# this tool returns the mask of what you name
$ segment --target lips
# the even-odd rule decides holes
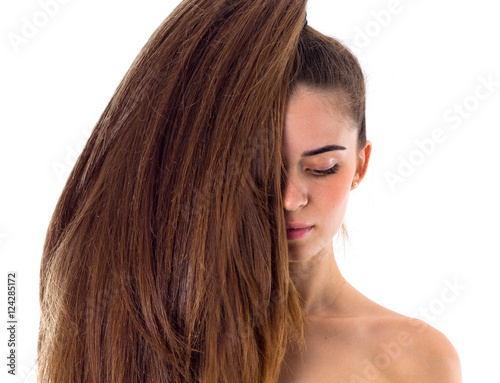
[[[294,229],[304,229],[312,227],[313,225],[311,224],[299,222],[287,222],[286,224],[286,228],[287,230]]]
[[[306,236],[312,228],[314,226],[305,226],[308,224],[287,224],[287,229],[286,231],[288,240],[297,240],[302,238]]]

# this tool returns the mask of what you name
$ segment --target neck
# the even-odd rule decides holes
[[[304,313],[308,316],[341,316],[341,307],[339,298],[348,284],[339,271],[334,255],[333,246],[327,246],[314,256],[302,261],[289,261],[289,268],[290,276],[302,300]]]

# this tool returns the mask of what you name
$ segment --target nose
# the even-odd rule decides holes
[[[285,210],[290,211],[294,211],[305,206],[308,202],[308,198],[305,186],[301,183],[299,179],[289,174],[288,179],[284,180],[283,195],[283,202]]]

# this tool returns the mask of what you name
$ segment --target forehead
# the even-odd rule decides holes
[[[353,122],[346,113],[345,98],[339,93],[314,89],[303,86],[299,86],[294,94],[288,101],[285,112],[285,122],[283,136],[283,146],[288,153],[293,154],[329,144],[338,144],[350,148],[356,140],[356,131],[353,127]]]

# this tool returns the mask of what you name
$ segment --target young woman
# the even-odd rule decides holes
[[[154,33],[130,68],[96,125],[65,186],[48,229],[40,271],[40,295],[41,313],[38,350],[39,382],[231,382],[459,382],[459,362],[453,347],[441,333],[420,321],[414,321],[379,306],[360,294],[342,278],[335,264],[331,241],[340,227],[350,190],[364,179],[372,145],[366,140],[364,80],[356,58],[341,44],[304,25],[306,0],[186,0],[181,3]]]
[[[358,62],[348,49],[332,38],[325,36],[307,26],[300,34],[288,95],[284,124],[283,147],[287,181],[282,190],[287,232],[290,277],[299,294],[305,316],[305,350],[291,346],[288,350],[281,371],[279,382],[461,382],[461,371],[459,359],[453,346],[443,334],[423,321],[406,317],[377,304],[360,293],[343,278],[337,266],[333,252],[333,238],[339,230],[346,230],[342,225],[350,191],[357,187],[366,174],[372,145],[366,138],[365,113],[365,92],[363,76]]]

